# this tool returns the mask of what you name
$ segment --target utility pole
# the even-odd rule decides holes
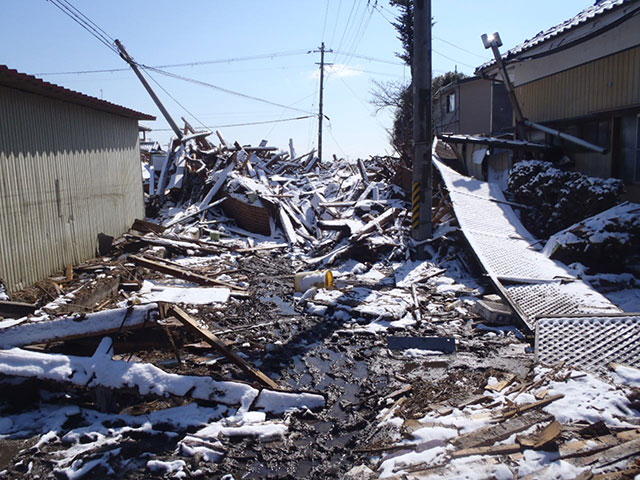
[[[502,45],[501,39],[497,31],[491,35],[483,34],[481,37],[484,45],[486,49],[491,49],[495,60],[505,85],[516,119],[516,130],[521,139],[526,140],[527,138],[524,126],[525,118],[523,114],[519,103],[515,93],[515,90],[508,74],[499,49]]]
[[[413,136],[414,146],[412,200],[412,236],[415,241],[420,242],[417,247],[417,259],[425,259],[424,241],[432,237],[432,175],[431,156],[432,134],[432,61],[431,38],[431,0],[413,0],[414,43],[413,48],[412,82],[413,100]]]
[[[128,53],[122,43],[116,39],[115,43],[118,48],[121,57],[130,65],[134,72],[142,83],[157,106],[167,121],[178,138],[178,139],[182,139],[183,135],[182,132],[170,115],[145,78],[140,71],[137,64]]]
[[[323,41],[319,50],[314,50],[314,52],[321,52],[320,71],[320,77],[319,100],[318,128],[318,162],[321,163],[322,161],[322,136],[323,114],[323,93],[324,71],[324,66],[332,64],[325,64],[324,60],[324,56],[325,52],[330,53],[334,52],[330,49],[326,51],[324,42]]]

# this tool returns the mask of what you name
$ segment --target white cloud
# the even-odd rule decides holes
[[[330,75],[332,77],[336,78],[340,78],[358,76],[362,75],[364,73],[362,71],[356,68],[353,68],[344,64],[338,64],[325,65],[325,78]],[[319,68],[310,77],[316,79],[319,77]]]

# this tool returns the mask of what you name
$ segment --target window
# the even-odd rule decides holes
[[[447,95],[446,100],[446,113],[450,113],[454,111],[455,111],[455,93],[452,93]]]

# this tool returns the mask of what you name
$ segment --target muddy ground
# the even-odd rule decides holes
[[[250,298],[231,300],[223,306],[198,307],[192,314],[206,323],[211,330],[226,332],[219,336],[283,387],[324,393],[327,407],[317,412],[298,412],[290,417],[289,431],[281,441],[261,442],[247,436],[225,440],[226,453],[218,463],[205,462],[197,455],[191,458],[175,455],[177,441],[187,433],[171,425],[154,425],[152,432],[131,432],[118,456],[109,461],[120,478],[141,479],[159,475],[145,469],[147,452],[159,459],[185,459],[187,476],[216,479],[230,473],[235,478],[341,478],[356,465],[365,464],[375,471],[379,454],[400,434],[403,427],[387,426],[380,428],[381,411],[401,399],[401,416],[407,419],[422,417],[431,408],[445,408],[448,403],[457,403],[483,391],[489,376],[500,378],[512,373],[525,378],[532,363],[532,355],[524,351],[528,345],[510,336],[503,337],[473,328],[478,320],[469,312],[451,305],[457,299],[453,293],[440,294],[427,283],[419,285],[424,307],[430,304],[438,307],[418,325],[373,334],[354,322],[331,319],[331,309],[322,317],[305,314],[301,305],[283,313],[274,296],[292,305],[294,291],[291,273],[296,267],[288,258],[276,253],[265,252],[239,259],[237,268],[250,285]],[[166,332],[122,334],[116,340],[116,352],[128,358],[152,362],[170,372],[207,375],[220,379],[248,380],[239,370],[183,329],[171,328],[171,341]],[[52,476],[52,458],[66,446],[62,441],[50,443],[43,449],[30,448],[39,437],[26,432],[23,439],[18,435],[2,442],[0,460],[3,478],[48,478]],[[96,391],[50,389],[24,382],[20,388],[2,388],[4,414],[14,414],[38,408],[38,401],[95,408]],[[387,335],[410,336],[444,336],[457,338],[456,354],[412,358],[387,348]],[[179,400],[149,400],[120,396],[109,400],[112,412],[140,415],[183,403]],[[53,350],[90,354],[95,344],[84,340],[75,345],[51,346]],[[68,418],[67,430],[76,429],[87,422],[83,415]],[[97,467],[89,478],[113,477]],[[383,282],[373,287],[382,291],[391,288],[393,282]],[[406,390],[406,394],[394,395],[398,390]]]

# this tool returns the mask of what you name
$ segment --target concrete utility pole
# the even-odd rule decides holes
[[[505,85],[516,119],[516,128],[520,138],[526,140],[527,138],[524,126],[525,118],[523,114],[519,103],[515,93],[515,90],[508,74],[499,49],[502,44],[499,34],[496,32],[491,35],[483,34],[481,37],[484,45],[486,49],[491,49],[495,60]]]
[[[432,175],[431,156],[432,134],[432,93],[431,89],[432,81],[431,20],[431,0],[413,0],[414,38],[412,76],[413,98],[413,134],[414,148],[413,171],[412,200],[412,236],[414,240],[421,242],[432,237]],[[417,249],[417,255],[420,260],[425,258],[424,244],[420,244]]]
[[[323,93],[324,71],[324,66],[332,64],[325,64],[324,60],[324,56],[325,52],[330,53],[334,52],[330,49],[326,51],[324,42],[323,41],[319,50],[314,50],[314,52],[321,52],[320,71],[320,77],[319,100],[318,129],[318,161],[321,162],[322,160],[322,136],[323,114]]]
[[[183,135],[182,132],[170,115],[145,78],[140,71],[136,63],[128,53],[122,43],[116,39],[115,43],[120,52],[120,56],[130,65],[134,72],[142,83],[157,106],[167,121],[178,138],[178,139],[182,139]]]

